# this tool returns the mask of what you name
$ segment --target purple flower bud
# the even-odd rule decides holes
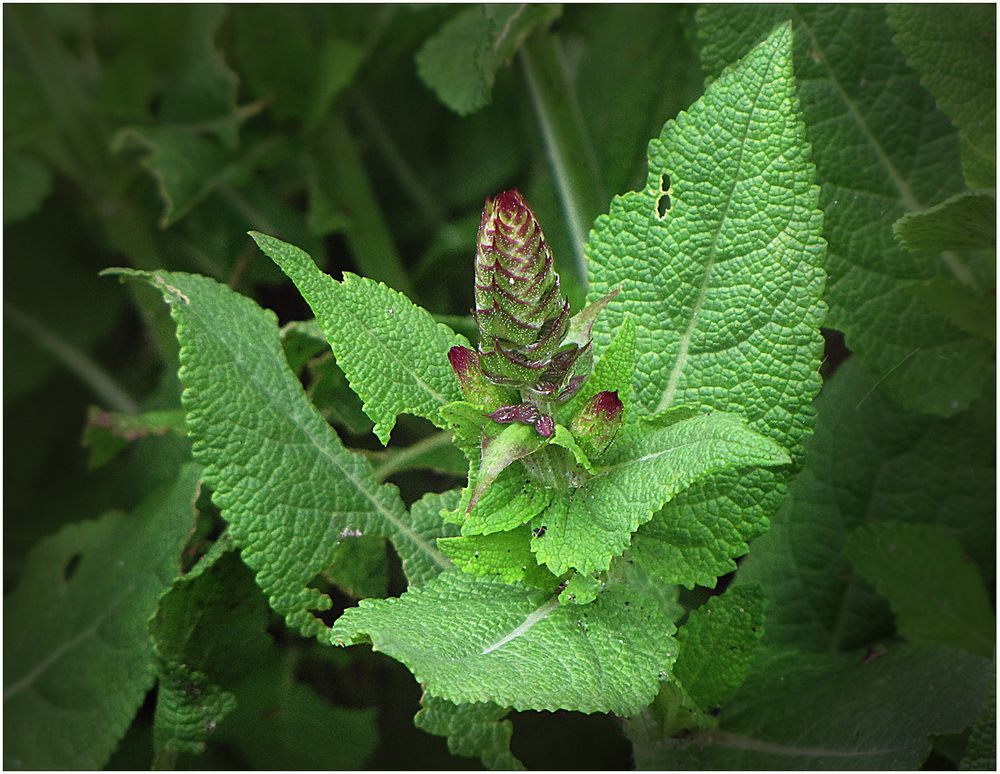
[[[515,387],[528,387],[536,384],[563,343],[569,327],[569,304],[559,290],[559,278],[554,269],[552,252],[531,209],[518,191],[512,189],[486,201],[479,231],[475,264],[475,313],[480,335],[479,347],[482,369],[487,378],[495,383]]]
[[[496,422],[502,424],[517,422],[534,426],[541,437],[549,438],[553,433],[555,428],[554,420],[551,416],[541,415],[537,408],[529,404],[504,406],[485,416]]]
[[[492,408],[505,402],[509,399],[504,390],[486,379],[481,368],[478,354],[474,350],[460,346],[453,346],[448,353],[448,358],[458,378],[464,398],[468,401],[482,407]]]
[[[609,446],[622,422],[624,407],[616,391],[603,391],[594,395],[572,421],[570,428],[577,442],[588,455],[601,453]]]

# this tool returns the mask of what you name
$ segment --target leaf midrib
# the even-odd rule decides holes
[[[713,235],[713,239],[704,271],[701,285],[693,308],[688,326],[680,339],[678,353],[667,384],[655,411],[659,412],[669,408],[673,400],[682,374],[688,362],[690,345],[706,299],[712,274],[718,255],[718,241],[726,223],[733,199],[735,188],[741,180],[742,164],[750,126],[753,122],[764,86],[767,81],[766,77],[761,77],[750,115],[744,125],[744,129],[740,144],[736,170],[726,199],[725,208]],[[779,49],[775,46],[768,61],[765,73],[770,73]]]
[[[310,430],[299,422],[299,418],[292,413],[281,411],[301,434],[347,478],[358,492],[402,535],[418,546],[436,564],[444,569],[452,568],[452,563],[411,528],[390,511],[349,471],[343,467],[327,446],[314,436]],[[245,362],[235,356],[213,326],[205,324],[207,320],[202,316],[203,326],[230,355],[233,363],[245,377],[244,383],[252,385],[258,393],[266,398],[269,405],[282,405],[275,401],[276,397],[258,381],[256,369],[246,367]],[[325,421],[306,398],[307,410],[311,411],[325,425]],[[191,313],[201,316],[200,307],[190,306]],[[352,454],[345,447],[345,453]],[[359,457],[360,463],[365,461]]]

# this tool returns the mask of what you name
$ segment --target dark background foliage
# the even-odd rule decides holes
[[[173,325],[156,293],[97,275],[113,265],[191,271],[213,276],[275,311],[282,323],[312,316],[297,293],[245,234],[253,228],[301,245],[334,277],[347,270],[384,280],[435,313],[467,315],[471,292],[471,254],[483,199],[500,190],[518,186],[531,201],[560,262],[571,263],[571,242],[523,68],[517,59],[498,70],[490,104],[466,118],[452,113],[418,77],[414,54],[456,11],[455,7],[328,6],[5,6],[4,13],[4,445],[4,591],[16,586],[29,548],[65,524],[95,517],[111,508],[129,510],[156,484],[170,480],[189,446],[176,434],[143,436],[105,463],[83,443],[90,407],[124,412],[174,408],[179,395]],[[590,136],[591,220],[612,195],[640,185],[645,173],[645,145],[663,123],[700,95],[702,78],[688,32],[694,11],[676,7],[568,6],[552,25],[562,70]],[[466,767],[476,762],[449,756],[444,741],[412,727],[420,690],[398,663],[352,650],[349,670],[336,669],[331,655],[287,632],[275,617],[269,630],[285,655],[285,672],[341,706],[378,705],[379,744],[369,767]],[[524,712],[513,749],[529,767],[617,768],[630,766],[629,747],[612,717]],[[286,742],[277,739],[255,758],[226,739],[212,744],[204,757],[179,762],[202,767],[289,766]],[[152,693],[110,764],[125,767],[150,765]],[[446,489],[456,480],[428,473],[395,476],[408,500],[429,488]],[[409,443],[426,429],[403,421],[394,443]],[[297,766],[325,765],[308,756],[308,734]],[[397,567],[389,589],[398,594],[402,581]],[[352,445],[371,446],[370,436],[354,435]]]

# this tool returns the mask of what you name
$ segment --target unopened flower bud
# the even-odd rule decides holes
[[[509,397],[504,390],[486,379],[482,371],[478,354],[474,350],[460,346],[453,346],[448,353],[448,358],[458,378],[463,396],[469,402],[482,407],[491,409],[508,401]]]
[[[588,401],[580,412],[571,422],[570,429],[576,441],[588,456],[599,454],[609,446],[623,421],[624,407],[616,391],[603,391],[596,394]]]
[[[559,352],[569,328],[569,303],[560,293],[559,279],[554,269],[552,253],[533,213],[519,192],[513,189],[486,201],[479,231],[475,267],[475,314],[479,330],[480,365],[485,376],[494,383],[520,388],[535,386],[551,367],[553,357]]]

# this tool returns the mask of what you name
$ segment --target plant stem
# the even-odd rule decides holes
[[[49,352],[94,393],[108,407],[123,413],[136,414],[139,410],[138,404],[102,367],[76,346],[49,329],[33,318],[8,302],[4,302],[4,315],[13,323],[22,329],[43,349]]]
[[[374,475],[377,481],[384,482],[388,477],[401,470],[405,469],[410,461],[419,457],[428,452],[447,445],[451,444],[451,433],[443,431],[431,435],[418,441],[390,456],[384,457],[374,468]]]
[[[348,218],[347,241],[359,269],[369,277],[378,280],[407,295],[412,295],[411,283],[405,271],[357,147],[342,114],[335,113],[323,129],[318,132],[314,152],[321,180],[332,181],[333,185],[326,191]]]
[[[587,286],[587,261],[584,249],[592,221],[606,208],[607,196],[597,165],[596,157],[567,73],[558,36],[546,30],[542,30],[530,37],[520,51],[519,57],[545,144],[554,177],[573,243],[575,260],[573,281],[585,294]]]
[[[362,95],[355,99],[356,112],[365,129],[389,167],[395,174],[401,188],[421,211],[424,217],[436,231],[446,224],[446,216],[434,198],[421,181],[412,166],[396,145],[392,138],[385,129],[383,123],[369,103]]]

